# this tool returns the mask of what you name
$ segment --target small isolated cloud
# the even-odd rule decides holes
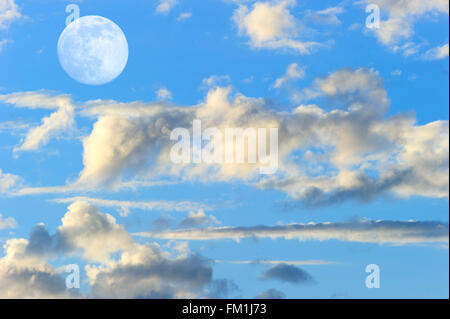
[[[279,264],[268,269],[261,275],[261,279],[266,280],[277,280],[283,282],[297,284],[309,284],[314,283],[314,280],[310,274],[298,267],[292,265],[284,264]]]
[[[22,17],[22,16],[17,5],[14,0],[0,0],[0,30],[3,29],[7,29],[12,22]]]
[[[431,49],[430,49],[421,56],[425,60],[435,60],[444,59],[449,57],[449,45],[448,43],[441,46],[437,46]]]
[[[180,13],[178,17],[177,16],[177,21],[182,21],[192,18],[192,13],[190,12],[183,12],[185,13]]]
[[[159,89],[158,89],[156,93],[158,100],[163,101],[171,100],[172,98],[172,92],[167,89],[163,87]]]
[[[286,294],[281,291],[274,288],[262,292],[256,296],[255,295],[255,299],[282,299],[286,298]]]
[[[10,217],[4,218],[1,213],[0,216],[0,230],[5,229],[11,228],[15,228],[17,226],[17,222],[16,221],[13,217]]]
[[[297,63],[293,63],[288,66],[288,67],[285,73],[282,77],[278,78],[273,85],[273,88],[280,88],[285,85],[289,82],[298,79],[302,78],[305,76],[305,72],[303,68],[301,68]]]
[[[400,76],[402,75],[402,71],[398,69],[394,70],[391,72],[392,77],[393,76]]]
[[[239,34],[247,36],[250,40],[249,45],[254,48],[277,49],[289,49],[301,54],[310,54],[313,48],[319,45],[317,42],[305,42],[299,39],[299,23],[295,17],[291,14],[290,9],[296,4],[296,0],[284,0],[280,1],[255,2],[251,8],[245,5],[240,5],[235,11],[233,15],[233,19],[239,30]]]
[[[203,209],[199,209],[197,213],[193,212],[189,212],[189,214],[180,222],[180,226],[185,227],[196,227],[203,226],[209,224],[220,224],[220,223],[215,216],[211,215],[206,215]]]
[[[160,14],[166,14],[170,12],[178,3],[178,0],[160,0],[159,3],[156,8],[156,12]]]
[[[12,174],[7,173],[3,173],[1,169],[0,170],[0,196],[2,193],[6,193],[10,191],[16,186],[17,186],[20,180],[21,179],[17,176]]]

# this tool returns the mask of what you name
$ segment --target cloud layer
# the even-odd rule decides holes
[[[121,102],[96,100],[80,104],[77,115],[91,117],[96,121],[90,134],[83,138],[83,168],[77,181],[65,187],[76,189],[119,188],[125,183],[141,180],[153,182],[168,181],[174,182],[193,181],[210,182],[238,180],[251,183],[259,188],[280,190],[287,193],[292,200],[310,206],[334,204],[348,200],[369,201],[379,196],[392,195],[401,197],[420,196],[448,198],[449,127],[448,121],[437,121],[418,126],[411,114],[386,115],[391,103],[382,81],[375,69],[342,69],[315,80],[311,86],[297,91],[297,99],[303,103],[312,100],[326,104],[327,108],[314,104],[302,104],[286,112],[277,112],[271,109],[268,101],[261,98],[250,98],[237,93],[233,95],[230,87],[212,87],[201,104],[188,107],[175,106],[164,103]],[[264,163],[224,163],[180,164],[171,162],[170,151],[175,143],[170,140],[170,133],[176,128],[185,128],[192,132],[193,119],[201,120],[203,129],[214,127],[222,131],[229,127],[248,128],[279,128],[279,157],[277,174],[267,177],[258,174]],[[19,107],[36,107],[61,110],[61,100],[68,101],[66,96],[50,97],[41,94],[18,93],[0,96],[0,98]],[[49,133],[34,140],[35,131],[31,129],[26,140],[40,141],[32,145],[40,145],[62,128],[59,120],[50,116],[39,129]],[[70,126],[62,125],[67,130]]]
[[[449,229],[448,223],[436,222],[412,221],[405,222],[401,221],[380,221],[362,220],[355,222],[325,223],[293,224],[278,226],[232,227],[213,227],[201,229],[191,229],[156,232],[143,232],[135,234],[138,236],[157,239],[182,240],[217,240],[230,239],[238,241],[247,238],[264,238],[275,239],[282,238],[286,240],[313,241],[337,240],[345,242],[353,242],[402,245],[407,244],[440,243],[448,243]]]

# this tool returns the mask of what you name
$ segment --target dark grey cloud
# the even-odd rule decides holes
[[[212,267],[210,261],[197,254],[192,254],[184,258],[168,259],[159,254],[157,250],[153,250],[147,261],[136,264],[129,264],[119,263],[114,267],[108,270],[102,271],[96,276],[92,286],[92,297],[97,298],[174,298],[180,297],[180,294],[186,293],[193,297],[212,282]]]
[[[406,169],[402,170],[394,170],[389,176],[378,178],[371,177],[365,174],[360,174],[357,179],[354,187],[346,188],[337,188],[330,192],[328,192],[316,187],[312,187],[308,188],[300,199],[295,201],[290,201],[286,203],[285,208],[292,209],[301,206],[312,208],[338,204],[353,200],[364,203],[370,202],[376,198],[385,195],[389,195],[392,188],[409,183],[414,180],[415,176],[412,169]],[[273,188],[277,189],[276,185]]]
[[[266,280],[277,280],[283,282],[291,283],[296,284],[312,284],[316,282],[311,275],[302,269],[298,267],[292,265],[284,264],[279,264],[272,267],[261,274],[261,279]]]
[[[213,281],[212,281],[210,285],[210,291],[208,295],[209,298],[227,298],[231,296],[232,294],[240,291],[239,287],[233,280],[225,279],[218,279]]]
[[[158,230],[164,230],[170,228],[174,222],[175,218],[167,214],[163,214],[156,219],[152,221],[152,225],[153,229]]]

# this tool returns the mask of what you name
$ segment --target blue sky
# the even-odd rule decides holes
[[[449,102],[448,79],[448,1],[305,1],[283,0],[263,1],[227,0],[39,1],[0,0],[0,240],[4,248],[0,254],[0,297],[107,297],[128,298],[237,297],[252,298],[264,293],[292,298],[449,298],[448,279],[448,106]],[[276,125],[279,130],[279,171],[266,177],[249,165],[214,166],[190,164],[183,166],[172,163],[168,155],[170,130],[180,126],[191,130],[193,117],[216,127],[262,127]],[[125,69],[114,81],[96,87],[74,81],[60,66],[56,47],[68,14],[64,10],[70,2],[79,5],[81,16],[97,15],[110,19],[121,28],[128,42],[129,56]],[[65,288],[66,264],[80,265],[81,289]],[[379,29],[367,29],[365,8],[370,2],[379,5],[381,22]],[[366,265],[380,265],[381,288],[366,289]],[[280,265],[293,267],[294,276],[285,275]],[[17,277],[5,270],[15,269]]]

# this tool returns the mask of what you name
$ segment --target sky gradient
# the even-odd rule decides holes
[[[0,298],[449,298],[448,202],[449,182],[449,0],[363,0],[359,1],[241,0],[94,0],[88,1],[0,0]],[[58,59],[57,42],[66,25],[66,5],[78,4],[81,17],[91,15],[103,16],[118,25],[126,36],[129,52],[127,66],[115,80],[101,86],[78,83],[66,74]],[[271,175],[260,175],[261,164],[176,164],[170,159],[170,134],[176,127],[191,130],[194,119],[200,119],[204,128],[278,128],[278,171]],[[67,288],[65,266],[71,264],[80,266],[80,288]],[[380,266],[380,288],[366,288],[366,265]],[[366,6],[374,3],[380,10],[380,28],[368,28]]]

